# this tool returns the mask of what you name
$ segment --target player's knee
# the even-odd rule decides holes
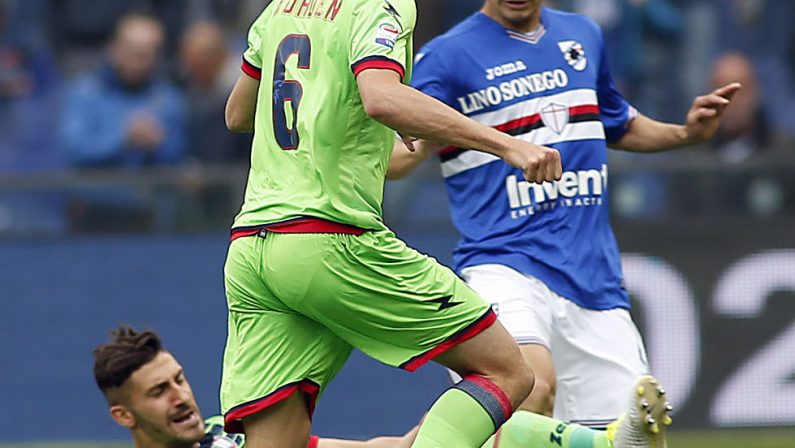
[[[551,416],[553,411],[555,398],[556,388],[554,380],[550,381],[540,376],[537,376],[531,393],[528,398],[520,407],[523,410],[541,414]]]
[[[506,377],[504,381],[506,385],[506,393],[512,401],[514,409],[517,409],[526,399],[530,394],[534,387],[536,379],[532,369],[523,359],[519,362],[511,363],[510,370],[506,373]]]
[[[523,401],[531,394],[536,384],[536,377],[533,370],[528,364],[525,369],[522,369],[518,379],[520,386],[520,393],[525,397],[521,399]]]

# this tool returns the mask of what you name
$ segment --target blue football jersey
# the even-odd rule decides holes
[[[497,263],[539,278],[555,292],[585,308],[601,310],[630,306],[624,289],[618,248],[609,222],[607,142],[620,140],[636,112],[616,89],[606,61],[601,30],[587,17],[543,8],[540,28],[531,35],[509,30],[482,13],[477,13],[426,45],[417,56],[412,85],[475,120],[525,140],[560,150],[564,172],[561,180],[540,185],[525,182],[521,172],[493,155],[465,148],[449,147],[438,153],[449,197],[453,221],[462,236],[453,256],[457,271],[470,266]]]

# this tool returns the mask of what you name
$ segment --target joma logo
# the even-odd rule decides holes
[[[526,66],[520,59],[515,62],[510,62],[486,69],[486,78],[489,80],[493,80],[500,77],[523,71],[527,70]]]

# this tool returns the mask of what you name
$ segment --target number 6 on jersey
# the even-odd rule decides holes
[[[273,90],[273,108],[272,115],[274,124],[273,128],[276,141],[283,150],[294,150],[298,147],[300,139],[297,127],[298,111],[303,93],[302,85],[296,80],[286,80],[286,62],[294,54],[298,54],[297,69],[309,69],[311,57],[311,43],[308,35],[288,35],[282,41],[277,49],[274,69]],[[292,116],[291,126],[288,126],[287,115],[285,107],[288,100],[291,104]]]

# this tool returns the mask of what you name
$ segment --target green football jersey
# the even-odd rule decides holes
[[[248,35],[248,48],[244,55],[243,70],[251,76],[260,79],[250,171],[244,204],[234,223],[235,229],[305,217],[315,217],[368,229],[384,229],[381,204],[386,170],[395,138],[395,132],[366,115],[356,82],[356,74],[370,68],[390,69],[399,73],[404,83],[409,83],[412,58],[412,39],[416,18],[415,0],[273,0],[254,23]]]

